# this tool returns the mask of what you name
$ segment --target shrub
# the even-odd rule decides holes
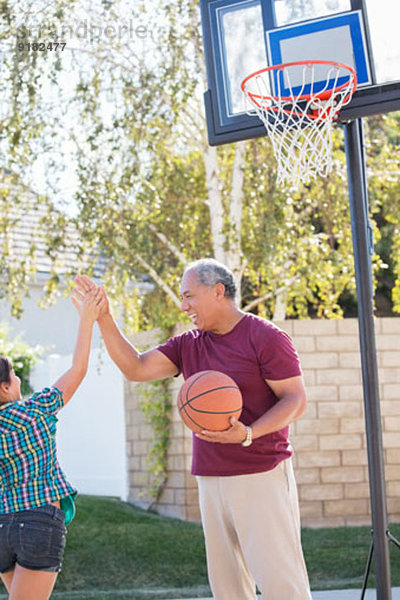
[[[5,323],[0,323],[0,354],[11,359],[15,373],[21,378],[21,394],[24,396],[32,392],[33,390],[29,382],[29,378],[32,368],[37,362],[42,352],[41,346],[31,347],[21,339],[21,335],[17,335],[14,339],[10,340],[8,327]]]

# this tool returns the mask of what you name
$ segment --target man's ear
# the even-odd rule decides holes
[[[225,296],[225,285],[219,282],[215,285],[216,295],[217,299],[220,300],[224,298]]]

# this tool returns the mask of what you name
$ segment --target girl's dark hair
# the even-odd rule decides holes
[[[7,357],[1,356],[0,357],[0,383],[10,383],[11,379],[10,375],[12,369],[12,365],[10,361]]]

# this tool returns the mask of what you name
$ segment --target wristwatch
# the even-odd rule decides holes
[[[252,439],[252,430],[250,426],[246,426],[246,430],[247,432],[245,440],[242,443],[241,441],[241,445],[244,447],[247,447],[251,445],[253,440]]]

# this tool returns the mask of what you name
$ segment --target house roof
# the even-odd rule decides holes
[[[94,275],[99,276],[105,271],[105,259],[100,254],[96,257],[94,250],[86,250],[83,254],[80,234],[74,223],[52,205],[50,201],[39,199],[35,193],[13,182],[13,177],[9,175],[0,179],[0,244],[3,248],[3,254],[7,254],[9,262],[16,263],[27,262],[35,266],[37,273],[47,274],[56,272],[60,276],[86,267],[95,260]],[[63,225],[61,234],[61,221]]]
[[[37,275],[45,276],[55,272],[61,276],[80,271],[83,272],[93,265],[92,276],[99,278],[106,272],[107,260],[103,253],[95,248],[84,248],[79,230],[73,221],[54,206],[48,198],[41,198],[18,180],[18,176],[10,172],[0,171],[0,247],[6,249],[8,263],[15,264],[27,263]],[[143,294],[154,289],[154,283],[148,273],[132,273],[132,278]],[[2,266],[0,256],[0,271]],[[49,238],[52,242],[49,246]]]

